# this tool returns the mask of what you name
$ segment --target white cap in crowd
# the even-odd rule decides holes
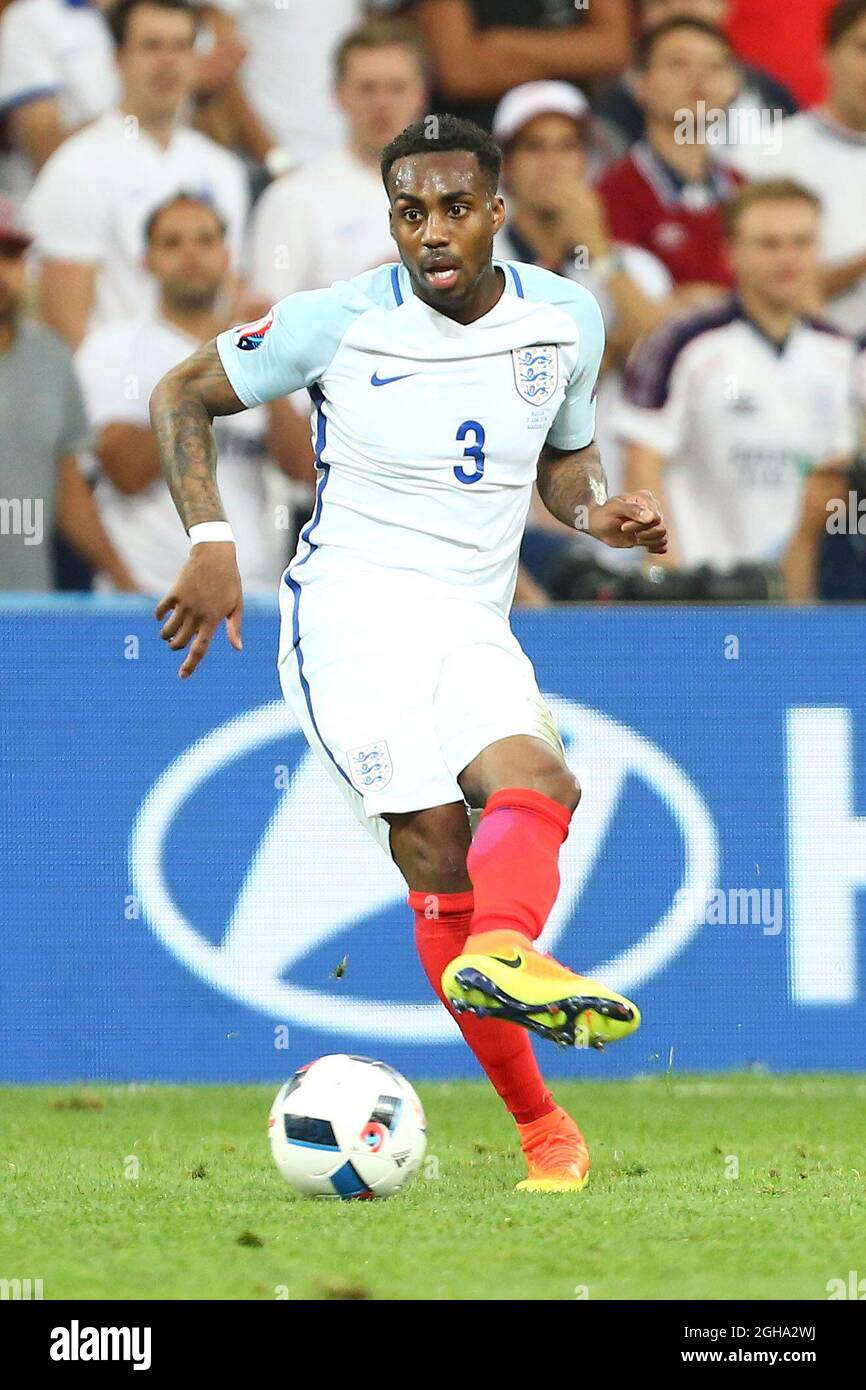
[[[580,123],[590,119],[589,101],[579,89],[568,83],[560,81],[537,81],[519,85],[507,92],[498,105],[494,116],[492,134],[497,143],[504,147],[516,136],[523,127],[538,116],[550,114],[560,114]]]

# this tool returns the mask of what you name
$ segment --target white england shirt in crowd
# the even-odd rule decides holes
[[[298,291],[325,288],[339,280],[347,280],[398,256],[388,228],[388,200],[379,169],[362,163],[348,148],[342,147],[309,166],[272,182],[257,201],[252,211],[248,260],[252,289],[274,302]]]
[[[839,332],[810,320],[798,322],[781,348],[769,340],[744,312],[734,296],[715,307],[679,316],[644,342],[628,366],[625,401],[612,425],[624,440],[642,445],[664,457],[663,497],[684,565],[707,563],[723,569],[744,561],[778,561],[798,521],[805,476],[814,468],[852,452],[856,432],[850,392],[855,345]]]
[[[227,238],[235,263],[239,263],[249,203],[248,187],[243,165],[237,157],[195,130],[178,125],[164,149],[139,128],[135,118],[113,110],[72,136],[54,152],[40,172],[23,210],[41,255],[52,260],[93,264],[97,269],[95,299],[90,328],[156,310],[156,287],[143,265],[145,223],[150,213],[179,192],[190,192],[210,200],[228,222]]]
[[[164,319],[146,317],[100,327],[86,337],[74,358],[93,438],[111,422],[149,426],[149,396],[161,377],[201,345]],[[270,465],[264,441],[268,425],[268,413],[262,408],[216,419],[215,424],[219,458],[219,488],[236,537],[238,562],[246,592],[275,594],[282,566],[273,516],[266,505],[265,472]],[[95,496],[105,528],[143,591],[161,595],[176,576],[189,554],[189,542],[164,481],[160,477],[143,491],[129,495],[121,491],[98,471]]]
[[[78,0],[13,0],[0,17],[0,120],[28,102],[56,97],[61,125],[69,130],[90,121],[117,104],[119,83],[114,57],[114,45],[102,11],[94,5]],[[25,155],[15,150],[0,158],[0,184],[22,200],[32,186],[34,173]]]
[[[217,7],[234,16],[248,53],[239,76],[245,95],[277,144],[285,148],[299,165],[313,162],[339,145],[345,135],[345,123],[333,97],[333,53],[342,37],[363,19],[363,5],[357,0],[213,0]]]
[[[605,370],[599,380],[597,392],[598,409],[596,435],[610,495],[622,493],[624,485],[624,464],[622,444],[611,424],[623,400],[623,372],[613,364]],[[624,245],[616,248],[624,268],[634,283],[654,302],[662,302],[673,290],[673,280],[666,266],[644,248]],[[570,531],[547,511],[535,490],[529,516],[529,524],[562,536],[574,535],[597,553],[597,557],[607,568],[622,569],[640,566],[643,553],[637,549],[612,549],[584,534]],[[589,291],[598,301],[608,336],[617,328],[617,313],[614,301],[604,282],[593,274],[591,265],[584,268],[571,264],[561,272]],[[502,257],[526,259],[530,249],[507,224],[496,238],[497,253]]]
[[[328,289],[297,294],[278,303],[262,321],[220,334],[216,343],[230,384],[247,407],[307,386],[316,408],[313,424],[318,466],[317,500],[311,524],[304,528],[297,555],[288,572],[300,587],[360,573],[410,572],[506,614],[512,601],[520,545],[540,453],[546,439],[561,449],[580,449],[592,441],[595,429],[594,390],[604,345],[603,321],[596,300],[580,286],[538,267],[503,262],[504,292],[489,313],[465,326],[431,308],[414,294],[404,266],[390,264]]]
[[[740,147],[726,156],[746,175],[753,180],[792,177],[820,197],[823,205],[821,241],[822,259],[830,267],[866,254],[866,134],[853,131],[839,125],[824,111],[814,109],[788,118],[781,124],[778,150],[766,145]],[[866,275],[852,289],[828,302],[823,311],[829,320],[844,331],[856,336],[866,333]]]

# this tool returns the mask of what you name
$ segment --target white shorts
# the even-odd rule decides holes
[[[505,737],[524,734],[541,738],[562,754],[562,743],[537,686],[534,670],[501,613],[413,576],[393,573],[298,583],[284,577],[280,589],[281,631],[278,667],[282,689],[312,748],[319,754],[356,816],[388,851],[389,828],[382,813],[416,811],[465,800],[457,777],[484,748]]]

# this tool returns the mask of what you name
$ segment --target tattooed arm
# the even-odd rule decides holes
[[[150,399],[150,415],[157,442],[162,469],[176,507],[186,529],[201,522],[225,520],[216,478],[217,454],[212,422],[215,416],[236,413],[245,408],[228,381],[214,342],[209,342],[168,373],[156,386]],[[233,541],[210,541],[193,546],[186,564],[154,612],[158,620],[168,617],[159,634],[174,651],[191,647],[179,671],[183,679],[192,674],[204,656],[219,625],[225,619],[229,641],[236,650],[241,650],[242,592]]]
[[[564,451],[546,443],[539,460],[537,479],[538,492],[548,511],[565,524],[587,532],[595,538],[615,548],[644,547],[652,553],[664,553],[667,544],[665,527],[658,504],[649,491],[642,491],[631,496],[608,497],[605,477],[597,444],[593,443],[580,450]]]
[[[212,423],[215,416],[234,414],[245,408],[230,384],[219,357],[215,342],[210,341],[165,375],[157,385],[150,398],[151,422],[156,436],[163,472],[185,529],[200,522],[225,519],[216,482],[217,455]]]

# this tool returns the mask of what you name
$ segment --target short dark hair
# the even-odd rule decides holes
[[[425,78],[430,76],[429,56],[421,35],[415,24],[405,19],[374,18],[347,33],[335,49],[333,60],[335,81],[340,82],[345,78],[350,54],[362,50],[374,50],[389,47],[403,47],[412,51]]]
[[[831,48],[838,44],[857,23],[866,16],[866,0],[838,0],[838,2],[828,14],[825,25],[825,47]]]
[[[173,195],[151,211],[144,225],[144,238],[147,245],[151,244],[159,220],[165,213],[176,206],[184,204],[193,204],[203,208],[210,213],[220,230],[221,235],[225,237],[227,230],[227,221],[213,202],[208,198],[196,192],[182,190]]]
[[[636,45],[636,54],[638,66],[641,70],[647,70],[656,48],[670,33],[680,30],[687,30],[714,39],[724,47],[729,57],[734,58],[734,50],[726,34],[720,29],[706,21],[696,18],[673,16],[639,34]]]
[[[134,9],[144,4],[187,14],[191,17],[195,30],[199,27],[200,9],[188,0],[118,0],[115,4],[108,9],[105,17],[117,49],[121,49],[125,41],[131,15]]]
[[[769,202],[780,202],[799,201],[809,204],[819,215],[822,208],[821,199],[813,192],[789,177],[746,183],[728,200],[721,205],[726,235],[731,240],[736,234],[743,217],[753,206]]]
[[[452,151],[459,151],[473,154],[493,189],[497,188],[501,171],[502,153],[490,134],[472,121],[446,113],[429,115],[409,125],[388,144],[383,151],[380,164],[383,180],[387,189],[391,168],[396,161],[413,155]]]

